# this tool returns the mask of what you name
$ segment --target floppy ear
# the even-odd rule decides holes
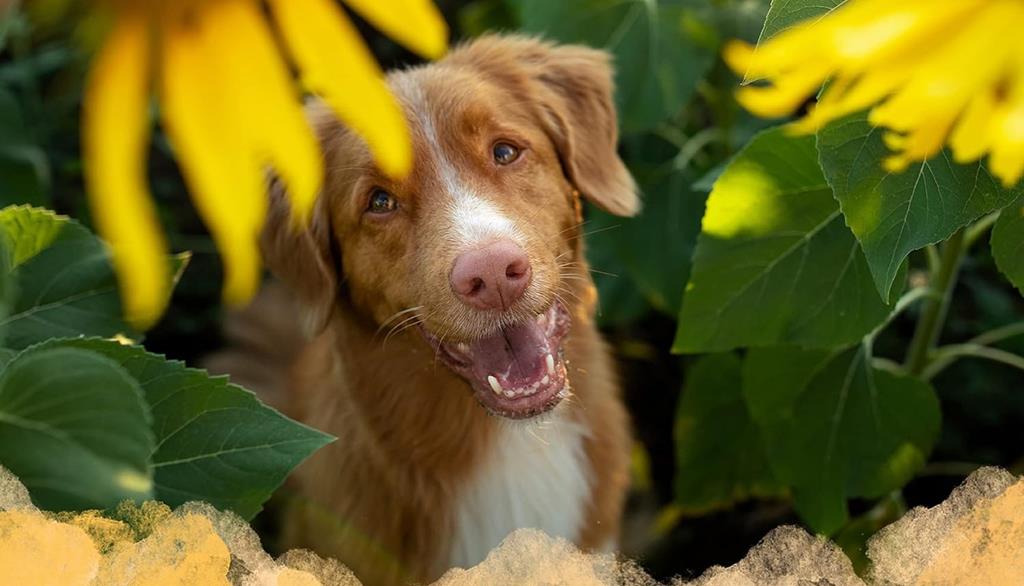
[[[573,45],[557,46],[537,39],[517,36],[485,36],[464,46],[450,56],[449,60],[465,62],[499,79],[503,78],[538,106],[546,131],[555,144],[566,175],[582,195],[608,212],[622,216],[633,216],[641,209],[634,180],[617,154],[618,127],[613,97],[613,71],[608,52]]]
[[[304,315],[304,328],[307,335],[315,335],[325,328],[331,316],[339,294],[338,277],[339,262],[334,253],[328,207],[324,192],[318,196],[309,222],[306,226],[296,227],[292,221],[290,207],[283,185],[277,178],[272,178],[270,184],[270,202],[267,219],[260,240],[261,251],[265,262],[272,273],[288,286],[297,297]],[[321,138],[322,149],[328,147],[326,136],[334,122],[326,116],[320,104],[311,104],[307,109],[307,116]]]

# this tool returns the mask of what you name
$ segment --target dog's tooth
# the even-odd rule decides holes
[[[487,378],[489,384],[494,393],[500,395],[502,394],[502,389],[497,379],[493,375],[489,375]]]
[[[458,343],[457,342],[456,347],[460,352],[467,353],[469,352],[469,348],[467,344],[463,343]]]
[[[504,391],[504,395],[508,398],[512,398],[516,396],[516,392],[514,390],[510,389]]]
[[[550,377],[547,375],[546,374],[543,378],[542,380],[541,378],[540,384],[545,385],[547,385],[550,381]]]
[[[547,371],[550,375],[554,375],[555,372],[554,367],[554,359],[552,354],[548,353],[545,358],[546,363]]]

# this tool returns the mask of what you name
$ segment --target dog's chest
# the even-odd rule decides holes
[[[540,424],[529,423],[501,425],[491,452],[457,497],[454,512],[454,534],[448,562],[451,567],[469,567],[478,563],[511,532],[519,528],[538,528],[553,536],[558,536],[573,541],[578,537],[590,497],[590,466],[583,448],[584,429],[578,424],[559,418],[553,418]]]

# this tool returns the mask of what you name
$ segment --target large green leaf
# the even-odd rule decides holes
[[[966,165],[955,164],[946,150],[928,161],[912,165],[902,173],[889,173],[883,169],[882,160],[891,154],[882,140],[884,130],[870,125],[864,113],[844,118],[829,125],[818,133],[818,149],[823,170],[839,202],[847,223],[861,243],[878,291],[889,300],[895,292],[892,288],[904,260],[910,252],[946,239],[954,232],[982,215],[1007,205],[1023,192],[1019,189],[1006,189],[993,179],[981,163]]]
[[[99,353],[119,364],[137,380],[151,409],[156,447],[153,457],[156,498],[173,506],[192,500],[202,500],[222,509],[230,509],[246,519],[252,518],[294,467],[334,438],[289,419],[258,401],[252,393],[227,381],[227,377],[212,377],[205,372],[145,351],[141,348],[98,339],[53,340],[39,346],[45,348],[79,348]]]
[[[783,129],[772,129],[759,135],[734,158],[715,184],[708,203],[681,312],[674,350],[684,352],[720,351],[738,347],[794,344],[810,347],[830,347],[856,341],[884,319],[889,311],[872,284],[863,253],[842,219],[839,209],[817,164],[813,137],[788,136]]]
[[[1021,293],[1024,294],[1024,199],[1020,199],[1012,205],[1002,210],[993,228],[991,239],[992,254],[998,267]]]
[[[0,210],[0,227],[10,258],[17,286],[17,294],[11,313],[0,324],[6,331],[6,346],[14,348],[22,348],[53,337],[84,335],[112,336],[119,333],[131,333],[123,318],[115,280],[106,246],[86,229],[73,220],[36,208],[17,206]]]
[[[846,3],[847,0],[772,0],[770,7],[764,21],[764,25],[758,42],[764,42],[786,29],[800,22],[821,16]]]
[[[677,470],[675,484],[676,501],[684,510],[697,513],[720,508],[751,497],[775,496],[784,492],[775,480],[768,463],[759,429],[752,420],[742,394],[741,361],[734,353],[706,355],[690,369],[685,389],[678,407],[675,424],[675,434]]]
[[[616,99],[623,129],[627,131],[646,130],[678,113],[689,100],[712,61],[713,49],[699,46],[686,23],[686,8],[661,0],[521,0],[520,15],[523,29],[561,42],[586,44],[611,51],[616,67]]]
[[[827,534],[839,529],[848,519],[846,500],[852,497],[876,498],[905,484],[923,465],[937,437],[940,424],[939,404],[931,386],[921,380],[874,368],[866,343],[844,351],[810,351],[791,348],[751,349],[744,364],[743,387],[752,416],[763,432],[772,469],[779,481],[792,487],[797,512],[816,531]]]
[[[154,444],[149,424],[150,415],[137,382],[117,363],[99,354],[83,349],[53,347],[28,349],[9,362],[0,375],[0,463],[17,475],[29,490],[34,502],[42,508],[55,511],[113,507],[124,499],[144,500],[153,497],[150,458]]]

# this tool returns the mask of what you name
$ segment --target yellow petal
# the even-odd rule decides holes
[[[959,163],[966,163],[976,160],[984,155],[991,143],[991,131],[993,114],[997,108],[997,99],[994,91],[987,89],[978,93],[968,104],[950,137],[950,145],[953,151],[955,161]]]
[[[392,177],[402,177],[410,170],[412,162],[411,143],[403,114],[387,87],[380,71],[355,28],[330,0],[270,0],[269,4],[278,23],[286,44],[298,65],[305,85],[322,98],[344,122],[365,139],[380,169]]]
[[[93,62],[84,93],[83,114],[83,147],[85,179],[91,208],[100,234],[111,246],[126,317],[136,328],[145,329],[152,325],[164,311],[169,295],[170,268],[166,258],[166,245],[146,184],[145,165],[149,131],[150,47],[148,40],[149,24],[145,12],[127,7],[118,15],[106,40]]]
[[[441,14],[430,0],[392,0],[388,2],[377,0],[345,0],[346,4],[391,38],[426,58],[436,59],[444,55],[447,49],[448,33],[447,26]]]
[[[823,83],[828,72],[824,66],[806,68],[798,73],[784,76],[777,78],[772,86],[748,86],[740,88],[736,94],[736,98],[745,108],[762,117],[780,117],[791,113],[812,95]]]
[[[192,5],[192,11],[178,3],[166,3],[161,20],[163,67],[161,71],[162,116],[197,208],[209,228],[223,259],[225,278],[223,296],[228,303],[246,302],[257,289],[260,278],[258,235],[264,220],[267,206],[262,172],[254,159],[244,126],[264,122],[238,119],[238,104],[231,103],[223,84],[224,71],[219,70],[210,50],[218,45],[210,38],[231,34],[231,22],[222,20],[225,13],[215,9],[221,2]]]
[[[1010,187],[1017,183],[1024,172],[1024,100],[1020,100],[1007,108],[1004,115],[998,118],[993,129],[993,141],[989,167],[993,173],[1000,178],[1005,186]]]
[[[256,0],[219,0],[208,8],[207,23],[213,33],[206,37],[209,56],[220,73],[219,89],[228,103],[235,105],[233,114],[258,165],[270,163],[284,180],[294,212],[293,218],[300,222],[308,219],[323,178],[323,165],[319,145],[302,112],[300,97],[273,40],[271,32]]]

